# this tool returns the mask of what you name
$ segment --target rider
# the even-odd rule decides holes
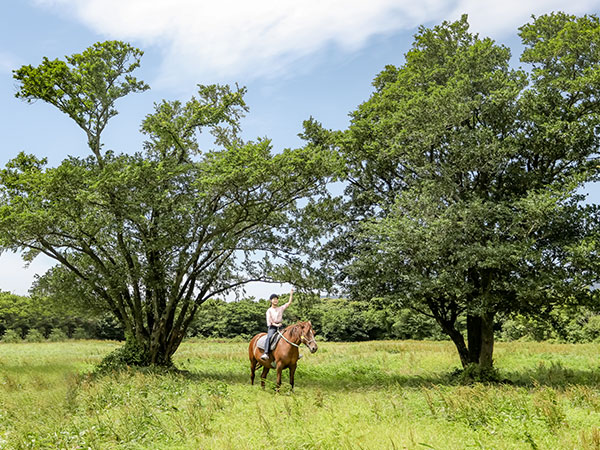
[[[290,297],[288,302],[278,308],[279,296],[275,294],[270,295],[271,306],[266,313],[266,319],[268,328],[264,354],[260,358],[264,360],[269,359],[269,352],[270,342],[272,337],[282,325],[283,312],[291,305],[294,289],[292,288],[290,292]]]

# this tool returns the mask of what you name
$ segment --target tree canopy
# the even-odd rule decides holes
[[[28,260],[42,253],[60,263],[47,274],[46,287],[66,286],[98,308],[111,311],[124,326],[129,344],[137,349],[138,363],[168,365],[202,302],[255,280],[272,280],[280,274],[278,263],[296,261],[287,224],[298,209],[297,200],[319,193],[327,164],[325,154],[298,149],[273,154],[269,139],[244,142],[239,136],[240,119],[248,109],[243,98],[246,89],[217,85],[199,86],[198,95],[186,102],[162,100],[144,120],[141,128],[147,139],[143,148],[134,153],[116,153],[103,150],[101,135],[109,119],[117,113],[115,102],[122,96],[147,89],[147,85],[131,76],[143,52],[121,42],[99,43],[65,61],[44,59],[40,67],[25,66],[13,73],[20,86],[17,97],[48,102],[73,119],[87,134],[91,155],[85,158],[67,157],[56,167],[47,167],[46,159],[21,153],[0,172],[0,247],[23,252]],[[198,143],[198,134],[207,130],[215,136],[215,149],[201,149]]]
[[[495,315],[501,313],[548,310],[555,302],[576,301],[590,296],[596,273],[581,266],[581,246],[598,228],[598,207],[582,203],[581,186],[598,178],[598,152],[600,117],[600,23],[596,16],[578,17],[557,13],[536,18],[519,29],[524,48],[521,58],[526,68],[511,68],[509,48],[470,32],[467,17],[430,28],[421,27],[402,67],[388,66],[373,81],[374,93],[351,114],[351,124],[345,132],[327,132],[314,120],[307,122],[305,136],[310,145],[337,150],[343,162],[344,196],[323,206],[321,214],[336,223],[340,232],[322,249],[339,282],[355,297],[381,297],[433,316],[456,345],[462,364],[479,364],[482,369],[492,366]],[[457,326],[457,318],[466,316],[467,340]]]

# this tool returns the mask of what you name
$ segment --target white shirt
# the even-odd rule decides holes
[[[281,326],[282,322],[283,313],[291,303],[289,300],[287,303],[279,307],[271,307],[267,310],[266,315],[267,326]]]

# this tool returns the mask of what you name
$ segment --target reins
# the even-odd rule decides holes
[[[293,346],[297,347],[297,348],[301,347],[299,345],[291,342],[290,342],[279,330],[277,331],[281,338],[282,338],[288,343]]]
[[[289,344],[298,348],[301,346],[299,345],[289,341],[281,332],[280,330],[277,330],[277,332],[280,336],[282,338]],[[312,342],[316,342],[314,338],[314,336],[309,342],[304,335],[305,334],[302,334],[300,339],[301,343],[303,340],[306,345],[307,345]]]

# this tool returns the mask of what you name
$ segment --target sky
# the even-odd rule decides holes
[[[329,129],[345,129],[348,124],[348,114],[369,97],[373,78],[388,64],[400,65],[420,25],[431,26],[468,14],[471,29],[513,49],[514,64],[518,65],[519,44],[518,27],[529,21],[532,16],[559,10],[578,15],[600,13],[600,0],[505,0],[501,2],[484,0],[368,0],[305,0],[298,2],[275,0],[248,1],[234,0],[207,1],[203,0],[2,0],[0,15],[0,168],[21,151],[48,158],[49,165],[56,165],[68,155],[83,156],[88,155],[85,136],[73,122],[52,107],[40,102],[29,104],[15,98],[16,86],[11,71],[25,64],[38,65],[44,56],[54,59],[80,52],[95,42],[113,39],[128,41],[145,52],[137,77],[147,82],[153,89],[120,100],[117,104],[119,115],[112,119],[104,135],[105,147],[121,153],[140,150],[143,139],[138,130],[144,116],[153,111],[153,105],[163,99],[184,101],[194,94],[197,84],[228,83],[248,87],[246,101],[251,110],[242,123],[245,138],[269,137],[275,151],[303,145],[297,135],[302,129],[302,122],[312,116]],[[0,256],[0,290],[26,295],[36,273],[42,275],[53,263],[41,256],[26,267],[18,254],[5,253]],[[290,286],[256,283],[248,286],[246,295],[265,299],[272,292],[286,292]],[[588,201],[600,202],[600,190],[589,189]]]

